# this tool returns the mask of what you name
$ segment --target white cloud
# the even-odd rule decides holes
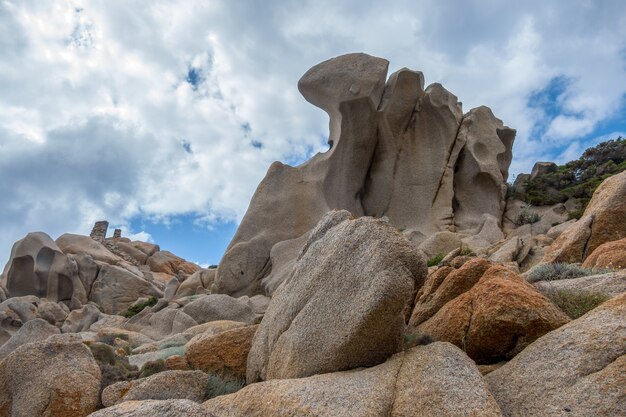
[[[273,2],[140,1],[0,1],[0,229],[0,258],[8,254],[11,243],[31,230],[44,230],[54,236],[67,231],[88,233],[94,220],[103,219],[125,226],[134,215],[165,219],[176,214],[196,212],[201,223],[240,219],[258,182],[274,159],[297,159],[324,148],[323,137],[328,133],[326,115],[301,99],[296,87],[297,80],[311,65],[345,52],[362,51],[390,59],[392,72],[404,66],[423,71],[427,82],[441,82],[464,102],[465,110],[485,103],[507,124],[518,129],[512,172],[528,171],[533,162],[569,145],[620,110],[626,90],[624,55],[626,48],[626,8],[621,1],[549,3],[538,1],[518,3],[490,1],[464,2],[404,1],[387,4],[359,1]],[[553,117],[527,103],[532,92],[546,87],[551,79],[562,75],[572,80],[559,104],[565,113]],[[538,122],[545,126],[545,136],[533,135]],[[186,79],[196,76],[194,86]]]

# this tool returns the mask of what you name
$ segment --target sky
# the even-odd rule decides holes
[[[307,103],[297,91],[297,79],[313,65],[344,53],[363,52],[390,60],[390,73],[403,67],[423,71],[427,85],[438,81],[462,101],[464,112],[482,104],[490,107],[505,124],[518,130],[510,176],[529,171],[537,160],[561,163],[577,158],[585,148],[626,133],[626,4],[623,0],[513,1],[482,0],[314,1],[155,1],[113,0],[76,1],[0,0],[0,267],[7,261],[13,243],[31,231],[44,231],[54,239],[66,232],[88,234],[95,220],[106,219],[130,238],[152,241],[186,259],[204,265],[217,264],[246,210],[251,196],[273,160],[296,165],[327,148],[328,118],[321,110]]]

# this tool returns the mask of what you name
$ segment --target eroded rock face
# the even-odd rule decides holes
[[[591,268],[601,268],[622,269],[626,269],[626,238],[615,241],[604,243],[596,248],[585,260],[582,267]]]
[[[485,222],[484,215],[494,216],[498,231],[504,208],[504,197],[515,131],[506,127],[485,107],[474,109],[464,116],[457,98],[438,83],[424,88],[423,75],[419,72],[403,69],[393,74],[385,84],[388,64],[386,60],[362,54],[348,54],[324,62],[310,69],[299,82],[299,90],[308,101],[326,111],[330,119],[329,150],[294,168],[277,162],[272,165],[252,198],[248,211],[219,266],[212,291],[234,295],[272,294],[286,278],[308,233],[328,210],[346,209],[356,216],[386,217],[397,228],[407,230],[420,241],[437,232],[480,228]]]
[[[405,321],[405,308],[412,303],[412,298],[425,279],[426,271],[424,259],[404,237],[385,222],[367,217],[355,219],[346,211],[333,211],[324,216],[309,238],[289,278],[276,291],[255,336],[248,360],[247,381],[252,382],[260,380],[302,377],[320,373],[374,365],[381,362],[401,348]]]
[[[32,295],[52,301],[65,301],[70,305],[78,307],[87,301],[87,294],[78,274],[77,264],[65,255],[47,234],[40,232],[29,233],[25,238],[16,242],[13,246],[9,260],[2,275],[4,283],[8,291],[8,297],[14,297]]]
[[[307,415],[340,417],[363,416],[486,416],[502,416],[500,409],[487,389],[480,373],[474,364],[462,351],[448,343],[434,343],[427,346],[422,346],[397,354],[384,363],[371,368],[317,375],[306,378],[267,381],[250,385],[236,393],[211,399],[203,404],[213,415],[227,417],[282,416]]]
[[[624,392],[626,381],[626,293],[610,300],[578,319],[538,339],[508,363],[486,376],[491,391],[507,416],[613,416],[622,415],[626,407]]]

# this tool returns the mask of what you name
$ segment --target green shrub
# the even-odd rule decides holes
[[[129,381],[135,379],[139,376],[139,372],[136,366],[130,365],[127,358],[119,356],[115,353],[112,347],[103,343],[92,343],[88,345],[101,371],[101,391],[108,386],[117,382],[124,381]]]
[[[444,256],[443,254],[439,254],[435,256],[429,259],[428,258],[427,265],[429,267],[438,265],[442,260],[443,260]]]
[[[139,374],[139,378],[144,378],[167,370],[166,362],[162,359],[156,359],[158,360],[148,362],[143,365]]]
[[[244,381],[236,379],[230,379],[222,377],[214,373],[208,373],[208,386],[205,400],[217,397],[223,395],[234,393],[244,387],[245,383]]]
[[[212,264],[213,265],[209,265],[207,269],[217,269],[218,267],[218,265]]]
[[[461,249],[459,253],[459,256],[476,256],[476,254],[468,247],[461,247]]]
[[[610,298],[602,293],[590,292],[578,290],[557,290],[548,293],[548,297],[562,310],[572,319],[577,319],[589,311],[595,308]]]
[[[167,359],[168,357],[176,355],[183,356],[185,355],[187,347],[184,345],[180,346],[175,346],[166,348],[159,351],[160,357],[162,359]]]
[[[579,208],[568,213],[568,220],[572,220],[573,219],[577,220],[581,218],[585,210],[585,208]]]
[[[130,318],[137,314],[147,307],[151,307],[157,304],[158,300],[155,296],[150,296],[146,302],[133,305],[126,310],[119,314],[127,318]]]
[[[574,278],[610,272],[610,269],[598,269],[584,268],[581,266],[575,264],[561,263],[552,263],[548,264],[541,264],[534,267],[528,272],[527,281],[532,283],[540,281],[549,281]]]
[[[404,335],[403,346],[405,350],[406,350],[419,345],[428,345],[434,341],[431,336],[427,334],[417,330],[413,331]]]
[[[532,224],[538,222],[541,218],[541,216],[533,211],[532,210],[529,205],[524,205],[520,212],[515,220],[515,224],[519,226],[527,224]]]

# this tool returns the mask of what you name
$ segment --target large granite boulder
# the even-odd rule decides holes
[[[102,404],[107,407],[126,401],[185,399],[200,403],[205,400],[209,380],[206,374],[201,371],[185,371],[171,370],[158,373],[148,377],[130,381],[123,381],[110,385],[103,390],[102,395]]]
[[[13,351],[24,344],[44,341],[50,336],[61,333],[59,329],[42,319],[35,319],[27,322],[14,334],[11,337],[8,341],[0,346],[0,360],[9,355]]]
[[[16,242],[13,246],[9,260],[6,265],[2,277],[2,283],[8,291],[8,297],[14,297],[28,295],[34,295],[41,298],[46,298],[51,301],[63,301],[76,308],[87,302],[87,293],[79,277],[76,263],[66,256],[50,237],[42,232],[34,232],[28,234],[22,239]]]
[[[626,170],[608,178],[597,188],[592,197],[580,220],[571,226],[556,239],[544,256],[542,262],[558,262],[581,263],[601,245],[607,242],[615,241],[626,238],[626,187]]]
[[[326,61],[311,68],[300,80],[298,86],[305,99],[326,111],[330,119],[329,149],[296,168],[276,162],[270,168],[254,194],[248,210],[220,263],[212,291],[234,295],[272,294],[288,276],[295,260],[310,231],[326,212],[332,209],[346,209],[356,216],[387,217],[391,224],[411,235],[417,244],[437,232],[481,229],[487,215],[493,217],[498,231],[505,203],[504,197],[515,131],[506,127],[485,107],[474,109],[464,116],[457,98],[438,83],[424,88],[423,74],[404,68],[393,74],[385,84],[388,64],[386,60],[363,54],[348,54]]]
[[[214,281],[217,270],[215,269],[200,269],[185,279],[178,287],[175,294],[174,299],[199,294],[205,294],[210,290]]]
[[[101,264],[97,278],[93,284],[90,295],[90,300],[96,303],[101,309],[103,313],[110,314],[115,314],[123,311],[135,303],[138,298],[145,297],[154,296],[158,298],[162,296],[162,292],[151,283],[139,276],[132,273],[126,269],[115,265]]]
[[[174,400],[148,400],[126,401],[111,407],[103,409],[91,414],[90,417],[143,417],[148,416],[171,417],[216,417],[201,405],[193,401],[185,399],[176,399]]]
[[[486,379],[493,394],[507,417],[538,416],[614,416],[623,415],[626,408],[626,397],[624,390],[626,383],[626,293],[610,300],[583,316],[541,337],[505,365],[487,375]]]
[[[100,370],[88,347],[79,342],[68,343],[41,342],[26,344],[15,350],[0,362],[0,416],[85,416],[94,411],[98,403],[101,374]]]
[[[199,324],[212,321],[221,320],[230,320],[249,323],[251,324],[255,319],[255,314],[247,300],[249,299],[235,298],[222,294],[206,294],[185,305],[182,310]]]
[[[384,363],[371,368],[331,373],[296,379],[272,380],[250,385],[234,394],[214,398],[204,403],[204,407],[215,416],[225,417],[298,416],[341,417],[364,416],[431,416],[446,417],[451,416],[502,417],[500,409],[489,392],[483,379],[475,365],[462,351],[448,343],[435,343],[425,346],[421,346],[397,354]]]
[[[177,256],[168,251],[158,251],[147,259],[147,264],[151,271],[176,276],[180,274],[185,277],[194,273],[200,269],[200,267]]]
[[[596,248],[585,260],[582,267],[591,268],[601,268],[622,269],[626,269],[626,238],[618,240],[604,243]]]
[[[206,372],[233,377],[237,379],[244,379],[246,375],[247,360],[253,339],[258,326],[251,326],[241,327],[214,334],[208,333],[193,338],[187,345],[187,349],[185,357],[190,366],[194,369],[198,369]]]
[[[247,381],[252,382],[268,379],[296,378],[322,373],[378,364],[401,348],[405,322],[405,312],[426,276],[425,260],[396,229],[382,221],[367,217],[355,219],[346,211],[332,211],[323,217],[311,234],[290,276],[276,291],[256,334],[248,360]]]
[[[569,319],[559,308],[518,275],[503,266],[497,265],[488,269],[470,289],[447,303],[431,317],[416,328],[422,332],[429,335],[435,340],[448,341],[463,349],[468,355],[478,363],[493,363],[512,358],[539,337],[567,323]]]

